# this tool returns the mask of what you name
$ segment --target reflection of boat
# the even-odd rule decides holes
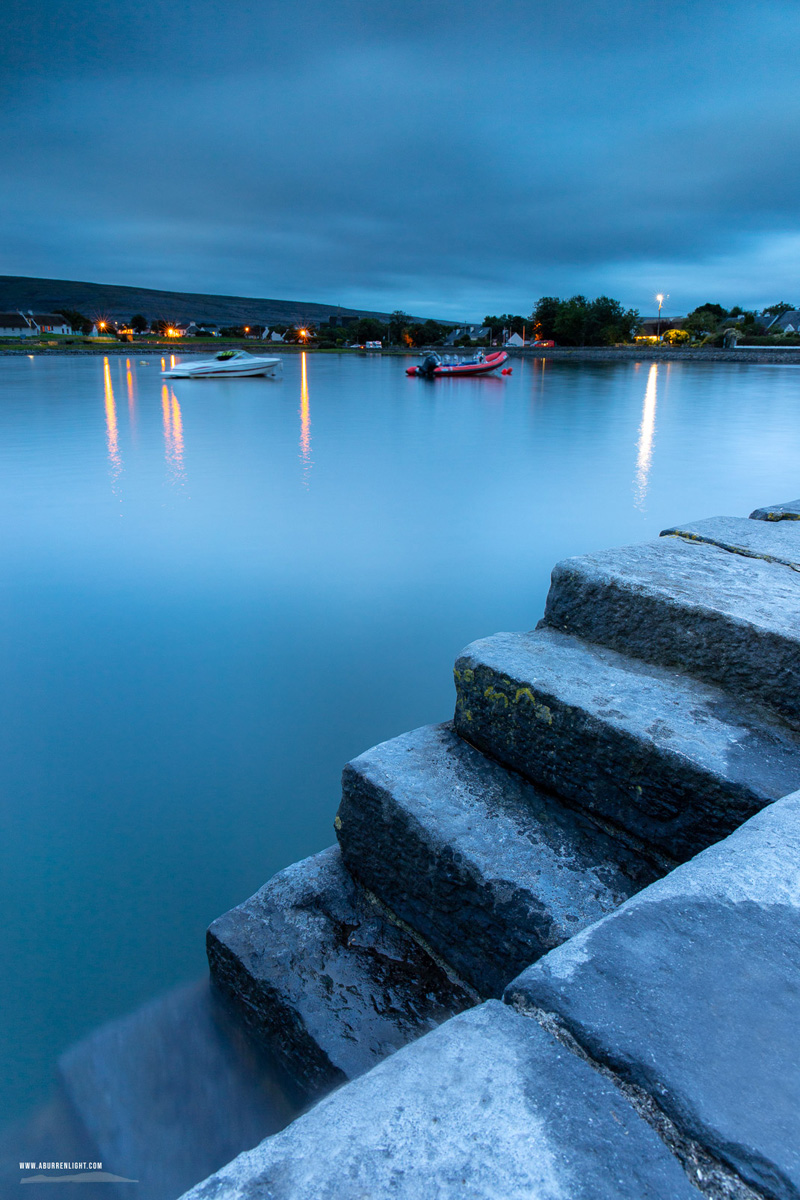
[[[214,358],[197,361],[186,361],[160,373],[164,376],[170,378],[240,377],[273,374],[282,367],[282,360],[278,357],[258,357],[241,350],[229,350],[218,353]]]
[[[455,359],[451,361],[448,355],[444,360],[436,353],[428,354],[421,364],[407,369],[406,374],[413,376],[420,376],[429,378],[447,376],[473,376],[487,374],[502,366],[508,358],[507,352],[500,350],[485,356],[481,353],[470,359]]]

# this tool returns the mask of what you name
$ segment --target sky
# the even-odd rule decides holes
[[[760,5],[729,0],[549,4],[339,0],[335,3],[209,0],[169,6],[113,0],[50,0],[37,6],[11,5],[0,41],[1,162],[0,193],[0,274],[72,279],[178,290],[312,301],[462,320],[508,311],[527,315],[540,295],[610,295],[650,316],[663,292],[665,315],[679,315],[706,301],[755,309],[782,299],[800,305],[800,93],[796,78],[800,9],[795,0]]]

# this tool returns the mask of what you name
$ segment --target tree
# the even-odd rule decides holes
[[[406,313],[401,310],[396,310],[391,314],[388,326],[388,341],[392,344],[398,345],[404,343],[404,334],[407,330],[409,326],[413,324],[412,318]]]
[[[716,315],[717,319],[720,319],[728,314],[728,310],[724,308],[721,305],[714,303],[707,302],[697,307],[693,312],[705,311]]]
[[[591,300],[579,294],[565,300],[554,297],[543,297],[536,305],[530,318],[536,339],[554,340],[564,345],[580,346],[589,345],[607,345],[630,341],[642,321],[637,309],[625,309],[621,302],[606,296],[601,296]]]
[[[696,337],[710,336],[716,333],[722,318],[726,315],[724,311],[719,312],[720,305],[704,305],[692,311],[684,321],[684,328]]]
[[[681,329],[669,329],[664,333],[663,338],[669,345],[681,345],[686,344],[692,340],[692,336],[689,330]]]
[[[385,323],[375,318],[362,317],[353,325],[349,329],[352,342],[362,345],[368,341],[382,340],[386,335],[386,327]]]
[[[785,311],[794,311],[794,305],[790,304],[787,302],[779,302],[768,307],[763,310],[765,314],[772,316],[781,316]]]
[[[91,333],[93,325],[92,321],[77,310],[63,309],[59,309],[55,311],[60,315],[64,316],[69,323],[72,331],[81,333],[87,335]]]
[[[146,332],[149,326],[146,318],[141,314],[136,314],[131,319],[130,325],[134,332],[140,334]]]
[[[432,319],[428,319],[423,323],[414,323],[407,331],[411,339],[412,344],[416,347],[427,345],[442,345],[449,331],[447,326],[442,325]]]
[[[519,315],[505,314],[498,316],[486,316],[483,324],[489,326],[492,332],[492,340],[499,338],[505,329],[508,334],[517,333],[521,336],[526,325],[526,319]]]
[[[530,318],[534,335],[538,340],[555,340],[555,323],[562,301],[555,297],[543,297],[536,303]]]

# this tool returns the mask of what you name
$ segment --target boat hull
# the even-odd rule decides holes
[[[275,357],[256,357],[245,354],[226,360],[213,359],[196,362],[184,362],[161,372],[163,377],[172,379],[193,378],[237,378],[270,375],[281,369],[282,359]]]
[[[508,360],[508,354],[504,351],[499,351],[489,355],[481,362],[451,363],[440,363],[430,373],[424,372],[417,366],[408,368],[406,372],[409,376],[432,377],[469,377],[487,375],[501,367]]]

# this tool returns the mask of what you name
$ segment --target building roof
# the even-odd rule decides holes
[[[786,311],[773,318],[767,327],[770,331],[786,330],[789,325],[794,330],[800,329],[800,310],[795,309]]]
[[[0,313],[0,327],[7,328],[29,328],[27,320],[18,313]]]
[[[32,319],[36,324],[40,325],[44,324],[49,325],[70,325],[70,320],[61,313],[34,313]]]

